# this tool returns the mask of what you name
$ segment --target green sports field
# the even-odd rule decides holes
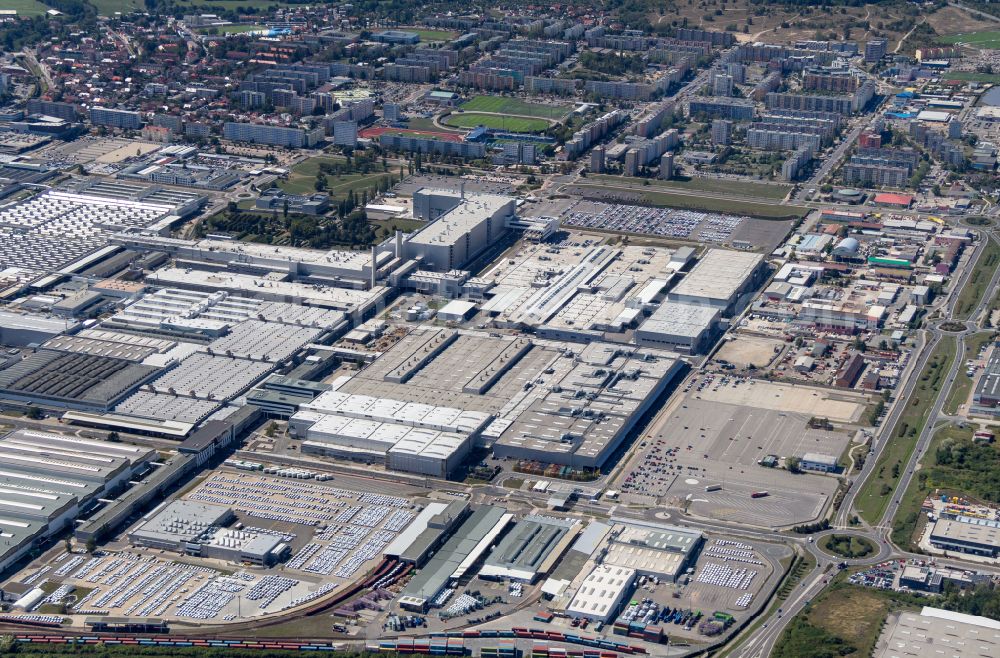
[[[451,40],[459,36],[459,33],[451,30],[441,30],[422,28],[400,27],[399,30],[404,31],[417,33],[423,42],[442,41],[446,41]]]
[[[459,114],[454,113],[445,118],[443,122],[445,125],[462,128],[474,128],[481,125],[492,129],[523,133],[542,132],[549,126],[549,122],[543,119],[468,112]]]
[[[280,0],[176,0],[176,4],[182,8],[186,13],[190,11],[210,11],[214,9],[231,10],[245,9],[264,10],[268,7],[272,6],[285,7],[290,5]]]
[[[7,10],[16,10],[18,16],[39,16],[44,14],[49,7],[35,0],[0,0],[0,9]]]
[[[145,11],[144,3],[140,0],[88,0],[97,10],[99,15],[111,17],[117,13],[126,14],[138,11]]]
[[[950,44],[962,43],[977,47],[989,49],[1000,49],[1000,31],[981,31],[979,32],[963,33],[955,34],[937,38],[939,42]]]
[[[240,34],[250,32],[267,30],[267,27],[260,25],[225,25],[223,26],[204,28],[199,28],[196,32],[207,34],[213,34],[212,30],[216,31],[213,33],[222,34]]]
[[[461,105],[461,109],[468,112],[484,112],[531,117],[538,117],[561,120],[568,114],[569,108],[564,105],[552,105],[527,102],[519,99],[494,96],[475,96]]]
[[[941,78],[945,80],[953,80],[970,81],[982,83],[1000,84],[1000,74],[992,74],[962,71],[956,72],[941,73]]]

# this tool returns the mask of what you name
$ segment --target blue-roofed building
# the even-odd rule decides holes
[[[485,141],[487,136],[487,131],[486,127],[482,126],[477,126],[466,136],[465,140],[467,141],[474,142]]]
[[[395,30],[386,30],[373,35],[374,40],[382,43],[397,44],[415,44],[419,42],[420,38],[418,33],[414,32]]]

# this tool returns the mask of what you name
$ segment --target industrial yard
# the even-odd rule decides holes
[[[0,7],[0,461],[0,654],[192,653],[470,656],[474,658],[694,657],[999,655],[1000,511],[995,490],[1000,389],[1000,190],[997,186],[999,58],[989,3],[838,5],[581,3],[438,6],[401,3],[152,3],[64,2]]]

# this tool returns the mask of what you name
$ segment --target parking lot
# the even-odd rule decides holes
[[[426,188],[445,189],[457,192],[464,187],[465,193],[500,194],[511,194],[520,180],[512,177],[496,176],[466,176],[460,177],[429,174],[415,174],[409,176],[394,187],[393,192],[400,195],[410,196],[419,189]]]
[[[824,418],[836,423],[855,423],[860,420],[865,408],[865,398],[861,394],[755,380],[738,383],[734,377],[728,383],[717,386],[714,379],[707,381],[705,386],[695,394],[706,401],[740,405],[789,413],[797,413]]]
[[[409,500],[403,497],[371,492],[352,491],[322,484],[274,478],[240,472],[222,471],[213,474],[187,495],[186,499],[199,502],[230,505],[244,521],[288,535],[294,553],[283,569],[327,577],[339,584],[349,582],[359,573],[363,573],[381,557],[383,549],[411,522],[415,515]]]
[[[580,200],[566,208],[562,217],[565,224],[582,228],[614,231],[659,237],[719,243],[727,242],[734,230],[750,218],[745,217],[676,209],[617,204],[611,204]]]
[[[37,586],[47,580],[60,583],[59,593],[73,597],[69,612],[84,615],[113,615],[224,622],[271,613],[316,599],[334,589],[334,585],[273,574],[253,573],[239,570],[232,574],[207,566],[169,560],[140,551],[124,551],[91,556],[63,554],[57,557],[43,578],[33,584]]]
[[[685,612],[702,613],[701,620],[710,619],[716,611],[731,614],[740,622],[765,603],[767,595],[776,584],[778,574],[777,561],[788,554],[788,549],[784,546],[718,537],[708,538],[689,574],[681,576],[676,584],[662,579],[658,584],[653,579],[646,579],[630,598],[637,604],[627,606],[619,618],[630,622],[640,610],[653,611],[665,633],[674,638],[704,642],[705,636],[699,633],[699,623],[687,624],[683,621]],[[683,616],[678,620],[676,614],[679,610]]]
[[[777,527],[808,522],[818,517],[832,498],[837,483],[834,478],[815,474],[794,474],[780,467],[780,459],[798,457],[810,452],[840,456],[849,444],[850,436],[848,430],[811,428],[808,424],[811,417],[818,414],[779,410],[760,405],[709,402],[700,398],[715,387],[714,378],[693,379],[691,390],[654,424],[638,452],[616,483],[626,501],[644,504],[666,504],[684,509],[696,516],[766,527]],[[761,382],[723,383],[719,378],[719,389],[767,387]],[[768,467],[758,463],[770,455],[778,457],[778,467]],[[767,495],[753,497],[754,492]]]
[[[277,536],[292,549],[288,561],[273,567],[250,566],[225,559],[176,553],[166,549],[131,546],[126,538],[107,543],[108,551],[90,555],[59,552],[50,562],[20,578],[20,586],[57,588],[52,603],[66,603],[70,613],[85,615],[155,616],[178,620],[225,622],[272,613],[306,604],[354,582],[382,559],[385,547],[410,524],[419,509],[407,496],[372,490],[368,481],[338,477],[338,483],[358,487],[350,490],[321,482],[267,476],[258,472],[224,468],[211,473],[181,497],[187,501],[226,506],[234,510],[238,522],[229,527],[234,532]],[[403,494],[407,488],[388,486]]]
[[[71,142],[60,142],[44,148],[34,154],[52,164],[60,165],[87,164],[94,162],[107,163],[116,163],[128,157],[133,157],[139,152],[143,154],[160,148],[164,145],[121,138],[99,137],[86,136]]]

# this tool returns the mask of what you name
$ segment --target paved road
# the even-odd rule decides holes
[[[955,380],[960,370],[964,366],[966,349],[965,339],[981,329],[978,323],[980,317],[992,302],[992,296],[989,292],[996,289],[1000,279],[1000,268],[997,268],[981,299],[972,313],[964,331],[952,333],[942,331],[939,324],[932,329],[939,336],[952,335],[956,337],[957,349],[946,380],[942,387],[920,435],[916,447],[911,456],[896,488],[896,496],[891,502],[881,520],[883,531],[887,533],[898,510],[900,500],[907,489],[914,475],[917,465],[929,446],[935,432],[942,409],[950,394]],[[980,246],[984,249],[989,240],[997,240],[992,231],[984,233],[986,239],[981,241]],[[948,318],[952,315],[958,295],[954,295],[949,301]],[[963,285],[967,282],[973,268],[973,262],[966,269],[966,275]]]
[[[796,201],[803,201],[809,190],[817,188],[830,173],[836,168],[856,142],[863,131],[869,127],[874,118],[870,121],[860,121],[848,134],[844,136],[840,144],[836,147],[831,155],[825,158],[809,180],[801,184],[798,194],[794,197]],[[877,117],[888,98],[888,94],[873,111],[873,117]]]
[[[845,561],[850,566],[880,563],[889,559],[926,559],[925,555],[914,554],[896,547],[889,536],[893,519],[898,512],[900,499],[910,484],[917,465],[929,446],[943,406],[949,395],[956,376],[965,359],[965,338],[980,329],[979,324],[992,299],[991,294],[984,294],[961,332],[943,332],[941,325],[953,317],[960,292],[969,281],[975,264],[982,255],[989,240],[998,240],[993,230],[970,227],[981,231],[981,240],[945,300],[939,307],[942,317],[928,327],[929,340],[921,339],[921,343],[913,352],[919,356],[911,361],[908,372],[904,374],[904,385],[874,439],[874,453],[868,457],[861,475],[853,485],[843,502],[835,525],[841,526],[814,535],[815,543],[798,544],[817,559],[816,567],[802,579],[802,585],[791,594],[778,613],[758,627],[736,638],[732,655],[741,658],[763,658],[769,655],[787,625],[825,585],[839,560],[824,553],[818,546],[824,536],[834,533],[855,535],[872,541],[878,548],[878,553],[866,559]],[[957,337],[956,355],[944,384],[933,404],[926,423],[894,492],[894,496],[874,530],[864,525],[858,528],[845,528],[847,519],[852,513],[857,494],[870,476],[912,393],[919,375],[937,344],[947,335]],[[970,563],[952,558],[934,557],[938,565],[970,568]],[[1000,567],[976,563],[975,570],[1000,575]],[[994,290],[1000,282],[1000,267],[994,274],[987,290]]]
[[[868,456],[861,473],[855,480],[849,492],[845,497],[835,521],[836,526],[847,526],[847,520],[852,514],[857,496],[874,470],[881,454],[888,442],[894,434],[897,424],[904,411],[918,380],[918,374],[922,371],[943,334],[935,323],[928,328],[929,340],[922,333],[919,339],[920,343],[914,351],[916,357],[910,359],[909,371],[904,374],[903,390],[896,392],[893,405],[875,436],[873,448],[874,452]],[[956,284],[952,287],[941,308],[942,315],[950,319],[961,290],[966,284],[972,272],[974,264],[984,251],[986,240],[980,240]],[[946,399],[950,386],[942,386],[941,395]],[[936,416],[929,416],[925,429],[932,425]],[[892,502],[891,506],[894,510],[898,506]]]

